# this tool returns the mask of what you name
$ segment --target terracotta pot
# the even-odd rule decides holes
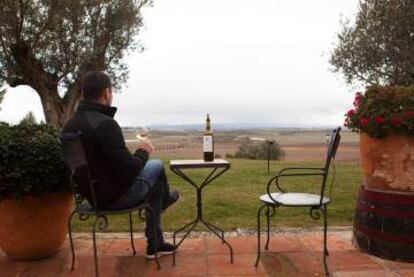
[[[66,238],[67,230],[67,221],[72,209],[72,197],[70,193],[66,192],[59,192],[37,197],[26,197],[22,201],[18,201],[11,199],[7,199],[0,201],[0,217],[1,221],[0,228],[0,246],[7,256],[13,259],[24,260],[40,259],[52,255],[58,251]]]
[[[407,137],[402,135],[396,135],[381,139],[373,138],[363,133],[360,136],[360,146],[361,160],[363,172],[364,184],[365,188],[371,190],[384,191],[402,193],[414,193],[414,138]]]

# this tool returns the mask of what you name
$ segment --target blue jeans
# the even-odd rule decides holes
[[[149,203],[154,212],[149,214],[146,223],[145,234],[149,243],[156,240],[158,244],[164,242],[164,240],[160,224],[160,217],[164,203],[168,200],[169,194],[169,186],[165,172],[163,163],[161,160],[153,159],[148,161],[142,170],[138,173],[137,177],[145,178],[150,183],[152,191],[152,195],[149,200]],[[137,206],[142,202],[149,193],[147,185],[143,183],[143,181],[139,179],[135,179],[129,189],[108,208],[113,209],[125,209]],[[154,235],[154,226],[156,229],[156,238]]]

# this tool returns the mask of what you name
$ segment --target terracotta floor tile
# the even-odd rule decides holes
[[[352,245],[351,241],[347,241],[342,238],[337,236],[333,236],[328,234],[328,239],[327,243],[328,251],[337,251],[356,250],[356,248]],[[300,241],[311,251],[316,251],[321,252],[323,248],[323,234],[322,232],[319,234],[309,235],[305,235],[300,237]]]
[[[115,265],[115,271],[119,276],[124,277],[143,277],[153,264],[155,262],[147,260],[144,256],[140,255],[142,256],[121,256],[117,257]]]
[[[247,277],[245,276],[254,277],[260,277],[269,276],[266,274],[264,275],[209,275],[209,277]]]
[[[31,263],[20,262],[16,262],[8,259],[4,256],[0,257],[0,276],[5,277],[10,277],[21,276],[21,274],[27,270],[31,265]]]
[[[233,250],[233,254],[241,254],[256,253],[257,249],[257,243],[255,237],[239,237],[237,238],[230,238],[226,239],[231,246]],[[206,238],[206,245],[208,254],[230,254],[228,245],[222,243],[219,239],[215,238]]]
[[[283,257],[283,262],[287,264],[283,268],[290,268],[292,265],[297,272],[311,274],[314,276],[318,276],[322,275],[323,265],[320,261],[315,255],[315,253],[305,252],[284,252],[279,254]]]
[[[333,273],[333,277],[397,277],[398,275],[387,270],[370,270],[366,271],[353,271],[335,272]]]
[[[54,257],[46,259],[35,262],[34,262],[24,274],[25,277],[40,277],[38,276],[47,277],[53,277],[64,276],[64,272],[66,271],[65,264],[64,260]]]
[[[108,242],[103,250],[102,248],[102,253],[103,255],[124,256],[132,256],[133,252],[130,240],[128,239],[113,239],[115,240],[104,239],[108,241]],[[144,255],[146,251],[146,242],[143,240],[138,239],[134,239],[134,244],[136,251],[137,255]]]
[[[391,270],[414,270],[414,263],[399,262],[388,260],[382,259],[372,256],[370,256],[373,260],[379,263],[385,267]]]
[[[187,259],[176,259],[176,264],[174,267],[172,264],[172,260],[171,256],[165,256],[160,259],[160,263],[162,268],[159,271],[156,267],[155,263],[152,263],[148,268],[144,276],[151,277],[177,277],[184,276],[182,277],[199,276],[207,276],[207,263],[205,255],[192,255],[187,257]]]
[[[328,264],[331,271],[347,271],[383,269],[383,267],[368,256],[358,251],[330,251],[330,255],[328,258]],[[318,256],[321,261],[322,259],[321,252]]]
[[[307,250],[304,245],[297,237],[287,236],[275,236],[275,235],[270,237],[269,246],[268,251],[275,252],[284,252],[295,251],[293,252],[301,251],[305,251]],[[266,236],[262,236],[261,247],[261,248],[263,252],[266,242]]]
[[[76,256],[81,255],[93,255],[93,243],[92,239],[74,239],[74,249]],[[97,244],[96,242],[98,254],[102,255],[105,251],[107,247],[111,244],[111,240],[109,239],[97,239]],[[68,249],[70,250],[70,245]]]
[[[74,271],[70,271],[69,267],[66,267],[65,270],[66,276],[75,277],[94,276],[95,272],[94,264],[94,260],[93,256],[80,256],[77,260]],[[100,277],[109,276],[107,277],[116,276],[120,276],[116,271],[116,258],[111,256],[112,257],[104,256],[98,256],[98,266]]]
[[[102,277],[210,277],[240,277],[244,276],[299,277],[324,276],[322,257],[322,253],[316,250],[322,250],[322,237],[318,234],[277,235],[271,238],[270,251],[262,251],[262,257],[258,268],[253,267],[256,257],[256,236],[242,237],[232,237],[228,239],[234,249],[234,264],[230,264],[229,249],[216,238],[190,238],[182,244],[176,256],[176,266],[172,267],[172,257],[168,256],[160,258],[162,269],[157,271],[155,261],[149,261],[144,257],[146,245],[144,239],[136,239],[135,244],[137,251],[137,255],[132,257],[129,237],[122,239],[117,238],[111,239],[106,238],[98,239],[99,270]],[[94,277],[94,265],[92,245],[92,239],[79,238],[75,240],[75,248],[77,259],[76,268],[72,273],[69,269],[71,258],[68,240],[56,255],[46,259],[29,262],[19,262],[8,260],[0,250],[0,277],[14,277],[18,276],[31,277]],[[370,256],[355,250],[348,239],[334,235],[330,235],[328,245],[331,253],[328,259],[328,264],[333,277],[385,277],[414,277],[414,264],[389,261]]]
[[[178,250],[177,253],[193,254],[195,255],[204,254],[206,250],[206,243],[204,238],[196,238],[188,241],[186,240],[180,245]]]
[[[233,264],[229,262],[228,255],[224,254],[216,254],[207,256],[208,274],[211,275],[240,275],[244,276],[259,275],[265,275],[266,273],[265,269],[261,263],[257,268],[254,265],[256,255],[252,254],[240,254],[234,257],[234,262]]]
[[[402,277],[414,277],[414,271],[400,271],[402,270],[396,272]]]

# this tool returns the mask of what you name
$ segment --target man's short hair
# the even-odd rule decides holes
[[[90,100],[97,100],[101,97],[102,93],[105,89],[110,88],[112,87],[111,80],[109,76],[106,73],[98,71],[92,71],[87,73],[86,73],[83,78],[82,87],[82,94],[85,99]]]

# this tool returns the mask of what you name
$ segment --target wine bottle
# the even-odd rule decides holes
[[[206,127],[203,138],[203,145],[204,161],[213,161],[214,159],[214,139],[213,134],[211,128],[211,124],[209,114],[207,114],[206,125]]]

